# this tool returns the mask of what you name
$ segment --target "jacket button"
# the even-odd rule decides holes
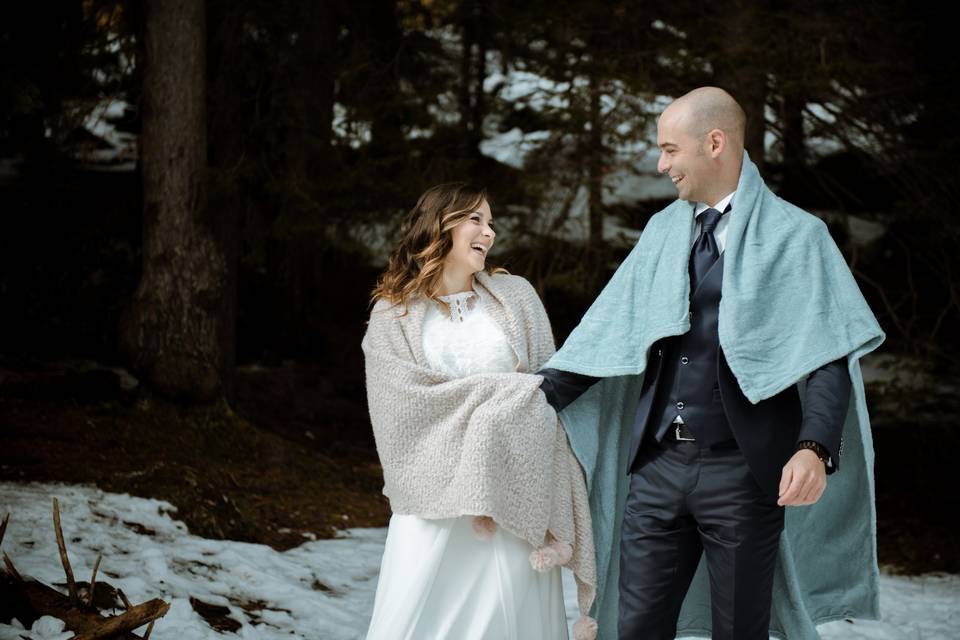
[[[662,349],[658,349],[657,356],[660,357],[662,356]]]
[[[676,404],[676,408],[679,410],[683,410],[685,405],[684,404],[683,402],[677,402]]]
[[[682,356],[680,360],[681,362],[681,364],[685,365],[689,363],[689,361],[688,357],[684,356]]]

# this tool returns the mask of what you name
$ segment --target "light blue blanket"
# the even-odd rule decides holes
[[[774,585],[771,635],[800,640],[819,638],[815,624],[846,617],[875,618],[879,616],[872,442],[859,359],[879,346],[885,337],[823,222],[771,193],[746,153],[727,231],[719,322],[719,341],[730,367],[746,397],[754,404],[804,380],[811,371],[845,356],[854,387],[843,433],[843,450],[838,472],[828,477],[827,490],[816,505],[787,508]],[[572,446],[585,470],[591,501],[599,580],[595,614],[600,623],[600,640],[616,639],[620,531],[628,481],[626,466],[633,421],[650,345],[661,338],[688,331],[689,281],[687,264],[695,226],[693,203],[678,200],[651,218],[637,244],[562,347],[545,366],[605,378],[560,413]],[[678,631],[682,635],[710,635],[711,620],[708,578],[702,561],[683,606]]]

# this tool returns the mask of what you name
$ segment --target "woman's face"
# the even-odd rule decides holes
[[[449,269],[457,273],[467,273],[472,274],[480,271],[484,268],[486,256],[493,245],[496,234],[494,230],[491,210],[488,202],[484,199],[474,211],[470,212],[464,220],[451,230],[452,246],[444,261],[444,268]]]

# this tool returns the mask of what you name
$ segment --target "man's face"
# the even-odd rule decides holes
[[[706,136],[700,140],[691,135],[680,114],[668,108],[658,120],[658,145],[660,149],[660,155],[658,163],[658,171],[669,175],[678,190],[678,197],[683,200],[694,201],[704,201],[705,186],[710,182],[713,172],[710,155],[706,151]]]

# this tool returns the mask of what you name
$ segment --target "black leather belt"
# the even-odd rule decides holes
[[[693,432],[684,424],[675,423],[670,425],[670,429],[668,431],[667,438],[670,440],[682,442],[695,442],[695,438]]]

